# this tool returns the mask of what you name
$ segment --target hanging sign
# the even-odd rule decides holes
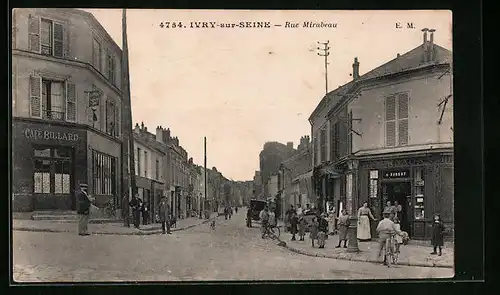
[[[399,170],[397,171],[388,171],[383,173],[383,178],[388,179],[408,178],[409,178],[410,172],[409,174],[409,170]]]

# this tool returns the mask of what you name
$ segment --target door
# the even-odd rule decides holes
[[[396,204],[401,205],[402,210],[399,217],[401,225],[401,230],[409,232],[409,223],[408,221],[411,216],[410,214],[409,216],[408,199],[412,200],[411,199],[411,187],[410,182],[396,182],[387,184],[387,195],[386,202],[389,200],[394,207]]]

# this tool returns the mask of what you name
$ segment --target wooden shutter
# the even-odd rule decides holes
[[[335,128],[335,123],[331,122],[330,131],[330,157],[331,161],[335,161],[336,160],[335,145],[336,147],[335,135],[336,137]]]
[[[64,57],[69,57],[70,55],[70,31],[67,25],[66,27],[65,25],[64,30],[63,39]]]
[[[42,113],[41,111],[42,107],[41,90],[42,85],[42,81],[41,77],[34,76],[30,76],[29,85],[30,83],[30,115],[31,117],[40,118],[42,117]]]
[[[395,146],[396,142],[396,101],[394,96],[391,96],[386,98],[385,103],[385,125],[386,145],[389,146]]]
[[[115,107],[115,137],[119,137],[121,132],[120,118],[120,109],[116,104]]]
[[[64,30],[63,25],[59,23],[53,22],[53,48],[54,56],[57,57],[63,57],[64,55]]]
[[[398,145],[404,145],[408,144],[408,139],[409,135],[408,130],[409,105],[409,97],[407,93],[402,93],[398,95]]]
[[[40,53],[41,50],[40,35],[41,26],[39,18],[35,16],[29,15],[29,25],[28,29],[29,37],[29,50],[35,52]]]
[[[67,82],[66,80],[66,120],[72,122],[76,121],[76,89],[75,84]]]
[[[347,154],[350,154],[352,151],[352,111],[349,111],[348,117],[347,140]]]

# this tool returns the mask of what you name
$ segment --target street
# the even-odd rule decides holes
[[[82,237],[72,233],[57,233],[13,231],[13,277],[16,282],[81,282],[114,281],[179,281],[202,280],[294,280],[385,279],[438,278],[453,276],[453,269],[430,267],[416,267],[398,266],[390,268],[377,264],[313,257],[296,254],[276,245],[275,241],[261,238],[256,224],[250,229],[245,227],[245,210],[241,210],[231,220],[217,219],[216,230],[211,230],[209,224],[205,224],[169,235],[130,236],[94,235]],[[289,235],[282,232],[282,239],[289,241]],[[92,231],[92,225],[88,228]]]

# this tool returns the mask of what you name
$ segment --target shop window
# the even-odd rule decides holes
[[[34,193],[39,194],[71,194],[72,157],[71,149],[62,147],[54,148],[38,147],[34,149]]]
[[[93,193],[97,195],[114,195],[116,186],[116,158],[102,153],[95,150],[94,149],[92,153],[93,187]]]
[[[415,202],[414,209],[414,218],[417,220],[424,220],[425,218],[425,207],[424,184],[424,168],[420,167],[419,167],[415,169],[414,182],[414,190],[415,194],[414,198]]]

